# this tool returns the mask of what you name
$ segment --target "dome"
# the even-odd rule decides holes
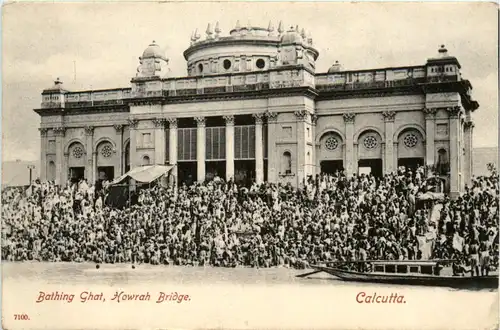
[[[334,61],[336,62],[328,69],[328,73],[333,73],[338,72],[342,70],[342,68],[338,61]]]
[[[290,30],[283,34],[283,35],[281,38],[281,44],[285,44],[302,43],[303,41],[303,39],[299,33],[295,31],[296,30],[292,27]]]
[[[164,60],[167,60],[163,51],[158,44],[156,44],[154,40],[149,46],[145,49],[141,58],[143,59],[150,58],[160,58]]]

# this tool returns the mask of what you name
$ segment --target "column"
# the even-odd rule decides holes
[[[300,187],[304,184],[304,180],[307,175],[306,169],[307,161],[307,138],[306,125],[308,125],[309,113],[306,109],[303,109],[293,112],[297,119],[297,155],[295,156],[297,160],[297,186]],[[292,159],[294,156],[292,153]]]
[[[394,160],[394,155],[395,151],[394,146],[394,123],[396,112],[392,111],[386,111],[382,113],[384,119],[385,127],[385,152],[383,152],[384,158],[384,165],[385,174],[394,172],[396,169],[396,165],[393,160]]]
[[[255,119],[255,159],[256,169],[255,167],[256,173],[256,183],[259,184],[263,183],[264,179],[264,165],[263,142],[263,114],[252,114]]]
[[[138,120],[136,119],[129,119],[128,122],[129,126],[130,138],[130,169],[132,169],[138,166],[137,153],[137,131],[136,131],[138,124]]]
[[[425,114],[426,130],[426,165],[429,167],[433,167],[436,161],[435,158],[435,115],[438,109],[434,108],[424,108],[423,110]]]
[[[174,184],[176,184],[178,175],[177,162],[178,150],[177,152],[178,142],[178,133],[177,118],[168,118],[169,128],[169,165],[174,166],[171,171],[171,174],[174,180]]]
[[[235,169],[234,164],[234,116],[223,116],[226,123],[225,136],[226,140],[225,142],[226,172],[226,180],[234,179],[234,173]]]
[[[64,163],[65,159],[64,158],[64,144],[63,142],[65,134],[65,127],[56,127],[53,129],[56,140],[56,185],[59,185],[63,187],[66,185],[67,173],[64,172],[66,167]]]
[[[344,113],[343,117],[345,124],[346,145],[345,143],[346,151],[346,156],[345,163],[346,175],[349,177],[355,174],[354,172],[356,159],[357,158],[354,151],[354,140],[353,142],[354,134],[354,124],[356,113]]]
[[[48,166],[46,158],[47,150],[47,135],[48,129],[46,128],[39,128],[41,141],[40,158],[40,171],[39,169],[40,176],[40,180],[43,182],[47,180],[47,166]]]
[[[124,167],[123,160],[124,159],[123,154],[123,125],[119,124],[115,124],[114,126],[113,124],[116,134],[116,151],[119,157],[118,164],[118,172],[117,170],[114,177],[118,177],[122,175],[124,171]]]
[[[465,123],[464,141],[465,143],[465,152],[464,177],[466,185],[470,186],[473,174],[473,133],[474,123],[470,120]]]
[[[95,182],[94,171],[95,173],[94,168],[95,164],[93,158],[93,139],[94,127],[92,126],[86,126],[84,128],[86,140],[85,141],[86,157],[87,161],[86,170],[86,178],[88,183],[91,184]]]
[[[97,150],[93,151],[92,152],[92,176],[95,184],[99,179],[99,174],[97,170]]]
[[[311,173],[314,179],[315,175],[320,173],[317,162],[317,158],[316,156],[317,152],[316,137],[316,128],[318,117],[316,114],[312,114],[314,115],[311,115],[311,125],[312,123],[311,132],[311,140],[312,144],[311,153],[311,160],[310,165],[312,168]]]
[[[155,127],[154,145],[155,143],[155,164],[161,165],[165,165],[166,160],[165,157],[165,152],[166,148],[165,143],[166,143],[165,138],[165,125],[164,127],[165,120],[161,118],[157,118],[152,121]]]
[[[276,153],[276,142],[277,120],[278,114],[275,112],[271,112],[267,111],[266,115],[268,123],[268,168],[268,182],[277,182],[277,177],[279,170],[279,160]]]
[[[460,106],[453,107],[447,108],[449,114],[450,128],[450,197],[455,198],[459,195],[460,189],[460,181],[459,164],[460,158],[459,141],[460,131],[460,121],[459,117],[461,110]]]
[[[206,134],[205,125],[206,121],[204,117],[196,117],[195,119],[197,123],[197,182],[205,182],[205,164],[206,140]]]

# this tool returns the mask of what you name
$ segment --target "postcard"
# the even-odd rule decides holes
[[[496,329],[499,325],[498,9],[493,3],[203,2],[123,2],[4,3],[2,26],[2,227],[1,238],[2,328],[9,329]]]

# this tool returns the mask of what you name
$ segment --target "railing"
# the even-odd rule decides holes
[[[304,69],[295,67],[272,69],[268,71],[204,77],[195,77],[173,78],[162,80],[135,80],[131,88],[95,91],[71,92],[64,95],[64,105],[56,102],[42,102],[42,108],[80,108],[97,106],[118,105],[126,104],[126,100],[131,98],[164,97],[176,97],[237,92],[254,91],[295,87],[312,87],[321,92],[328,91],[347,91],[371,89],[379,89],[410,86],[428,82],[459,81],[461,76],[426,76],[426,68],[422,67],[412,67],[372,70],[368,71],[352,71],[327,73],[315,75]]]

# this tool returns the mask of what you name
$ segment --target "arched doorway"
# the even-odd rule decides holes
[[[76,183],[85,178],[85,174],[86,154],[83,144],[79,142],[73,142],[68,148],[68,177],[71,183]]]
[[[370,174],[376,177],[381,177],[383,174],[382,149],[382,143],[383,141],[379,133],[373,130],[368,130],[359,135],[358,142],[358,174],[364,173],[366,174]]]
[[[398,138],[397,154],[398,160],[398,167],[404,166],[406,168],[412,171],[414,171],[419,167],[424,165],[425,153],[425,149],[424,140],[422,135],[417,129],[411,128],[402,131],[399,135]]]
[[[320,164],[321,172],[327,174],[334,174],[338,172],[343,172],[344,168],[343,166],[344,150],[342,137],[338,134],[334,132],[327,132],[320,138],[319,143],[319,152]]]
[[[109,181],[113,180],[115,171],[114,169],[116,164],[118,163],[116,157],[117,157],[115,149],[113,145],[110,141],[105,140],[99,143],[96,148],[97,152],[97,173],[96,180],[101,182],[105,180]]]

